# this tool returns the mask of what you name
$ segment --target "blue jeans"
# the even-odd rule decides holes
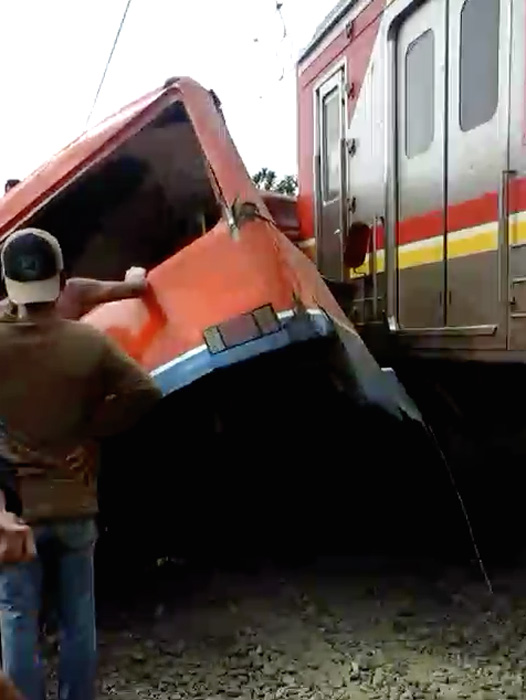
[[[45,681],[38,643],[39,637],[39,616],[43,572],[42,555],[48,550],[58,585],[57,593],[59,628],[59,700],[93,700],[95,692],[96,656],[96,628],[95,617],[93,555],[97,534],[95,522],[90,519],[73,521],[59,521],[35,527],[34,534],[39,556],[33,561],[3,567],[0,571],[0,624],[3,666],[5,672],[18,688],[26,700],[43,700],[45,696]]]

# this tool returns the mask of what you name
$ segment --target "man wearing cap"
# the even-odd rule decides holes
[[[27,700],[43,700],[44,682],[38,648],[38,616],[42,570],[41,557],[46,550],[51,553],[59,584],[60,655],[59,664],[59,695],[62,700],[93,700],[96,656],[93,578],[93,552],[96,536],[94,517],[97,511],[95,467],[98,439],[128,428],[157,402],[161,393],[141,367],[119,349],[108,337],[86,324],[61,318],[56,307],[63,284],[63,259],[58,241],[45,231],[26,229],[10,235],[1,250],[2,273],[9,300],[18,307],[18,319],[0,325],[0,559],[0,623],[3,669]]]

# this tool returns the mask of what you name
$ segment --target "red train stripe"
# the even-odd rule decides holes
[[[452,232],[471,228],[498,220],[498,194],[494,192],[488,192],[477,198],[449,206],[447,210],[447,230]],[[398,227],[398,244],[403,245],[431,238],[442,234],[445,227],[443,211],[432,211],[424,214],[407,219],[400,223]],[[510,183],[509,192],[509,206],[510,214],[526,210],[526,178],[518,178]],[[379,228],[377,234],[377,247],[382,248],[384,239],[383,229]]]

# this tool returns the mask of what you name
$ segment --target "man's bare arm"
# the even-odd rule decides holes
[[[145,279],[138,280],[110,281],[104,281],[81,278],[71,278],[67,284],[67,288],[73,290],[82,297],[83,305],[92,306],[128,298],[134,298],[143,294],[147,287],[147,283]]]
[[[69,279],[58,301],[58,309],[63,317],[77,320],[100,304],[126,299],[139,297],[146,291],[148,284],[143,273],[142,276],[134,275],[123,281],[106,281],[84,278],[73,278]]]

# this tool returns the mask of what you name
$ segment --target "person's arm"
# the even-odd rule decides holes
[[[124,281],[103,281],[94,279],[75,277],[69,279],[58,300],[57,308],[61,316],[73,320],[78,320],[99,305],[110,302],[139,297],[145,293],[148,287],[148,283],[146,279],[146,271],[142,268],[130,268],[127,272]]]
[[[91,308],[100,304],[131,298],[135,298],[142,295],[146,291],[148,284],[144,275],[132,274],[123,281],[105,281],[83,278],[71,278],[67,284],[67,288],[74,289],[75,293],[79,295],[82,306]]]
[[[105,399],[95,412],[89,426],[89,433],[91,437],[100,438],[121,432],[131,427],[157,403],[162,397],[162,393],[146,371],[141,366],[125,353],[109,338],[105,337],[103,353],[97,369],[99,375],[98,380],[102,382]]]

